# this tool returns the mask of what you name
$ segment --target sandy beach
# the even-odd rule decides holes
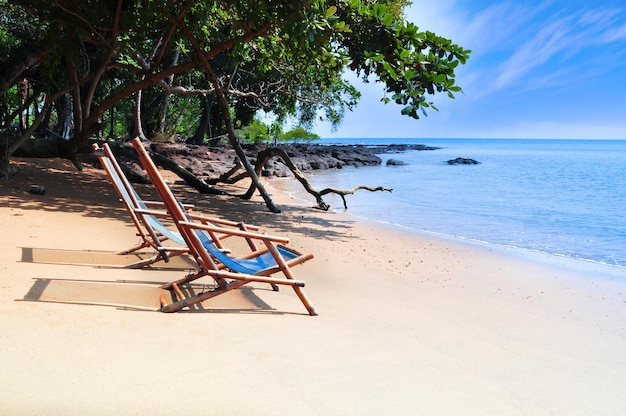
[[[626,415],[626,271],[531,253],[510,251],[408,232],[357,219],[343,212],[318,212],[276,191],[273,197],[284,212],[278,215],[267,212],[258,197],[246,203],[226,197],[204,196],[173,187],[200,212],[255,224],[271,234],[290,237],[290,247],[316,255],[314,259],[293,269],[320,315],[311,317],[288,287],[274,293],[267,285],[255,284],[205,302],[202,309],[171,314],[158,313],[160,285],[183,276],[193,265],[183,258],[148,270],[123,269],[134,258],[112,254],[139,242],[133,227],[103,171],[89,167],[80,173],[67,162],[28,159],[15,162],[20,172],[10,181],[0,181],[0,218],[2,249],[0,256],[0,375],[4,383],[0,393],[0,415],[163,415],[167,414],[240,415]],[[31,186],[45,186],[45,196],[28,193]],[[150,194],[150,186],[136,186],[140,194]]]

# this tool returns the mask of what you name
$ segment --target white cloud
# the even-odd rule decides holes
[[[460,76],[459,82],[473,98],[482,99],[486,96],[504,90],[520,91],[571,84],[588,72],[588,64],[595,59],[600,60],[598,51],[582,57],[581,52],[594,46],[626,40],[626,26],[623,13],[617,9],[604,9],[576,10],[566,13],[565,9],[553,7],[556,2],[548,2],[536,9],[527,4],[499,3],[473,15],[474,19],[465,25],[472,35],[466,37],[478,46],[472,46],[473,52],[467,67],[473,73],[465,78],[470,81],[483,81],[479,84],[472,83],[466,84]],[[549,85],[549,80],[556,82]],[[463,69],[458,72],[463,75]]]
[[[364,94],[356,113],[348,114],[343,125],[333,137],[454,137],[589,138],[626,139],[626,125],[619,110],[624,71],[617,69],[626,65],[621,53],[626,41],[626,3],[614,2],[619,8],[583,1],[558,0],[532,1],[488,1],[466,2],[459,0],[444,0],[436,1],[417,0],[407,11],[407,20],[414,22],[423,30],[429,30],[473,51],[467,64],[457,68],[457,83],[466,91],[453,101],[443,96],[432,97],[441,112],[429,112],[429,117],[416,121],[400,115],[398,106],[379,103],[383,93],[381,86],[370,85],[358,87]],[[488,4],[480,10],[476,6]],[[331,136],[322,130],[322,136]]]
[[[495,90],[499,89],[506,88],[515,83],[519,82],[521,78],[533,69],[543,64],[556,54],[571,46],[578,36],[572,36],[568,29],[571,26],[572,18],[564,18],[557,20],[541,29],[537,34],[529,39],[508,58],[499,68],[499,73],[494,84]]]
[[[626,22],[620,26],[613,27],[606,31],[601,39],[602,43],[610,43],[618,41],[626,40]]]

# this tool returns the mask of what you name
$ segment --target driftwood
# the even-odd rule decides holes
[[[327,194],[332,193],[340,195],[343,201],[344,207],[347,210],[347,202],[345,196],[349,194],[354,194],[358,190],[367,190],[371,192],[382,191],[391,192],[394,190],[390,188],[385,188],[381,186],[376,187],[372,187],[360,185],[356,186],[349,190],[341,190],[334,188],[326,188],[319,192],[320,196],[326,195]]]
[[[341,190],[333,188],[326,188],[321,191],[315,190],[297,167],[293,163],[284,150],[275,147],[268,148],[259,152],[255,165],[255,171],[258,176],[267,162],[273,157],[277,156],[281,158],[291,171],[295,177],[303,186],[307,192],[315,197],[318,209],[326,211],[331,207],[321,198],[325,195],[332,193],[340,195],[343,201],[345,210],[347,208],[347,201],[344,195],[353,194],[358,190],[364,189],[372,192],[379,191],[383,191],[392,192],[392,189],[381,187],[383,186],[371,187],[362,185],[356,186],[350,190]],[[255,186],[251,185],[243,198],[249,198],[254,194]]]
[[[236,159],[233,167],[229,170],[221,175],[216,179],[210,182],[214,184],[221,183],[233,184],[249,176],[245,172],[241,173],[233,178],[233,175],[239,171],[243,166],[239,159]]]

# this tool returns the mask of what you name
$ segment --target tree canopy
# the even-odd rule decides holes
[[[402,16],[407,0],[313,0],[302,2],[267,0],[198,1],[72,0],[0,0],[0,66],[1,128],[18,130],[23,141],[34,133],[61,138],[62,155],[71,158],[93,137],[128,137],[144,132],[151,136],[158,132],[177,133],[196,143],[226,135],[235,147],[237,140],[233,119],[241,126],[249,126],[260,110],[273,114],[279,124],[292,117],[305,129],[321,118],[338,126],[345,111],[356,105],[360,94],[344,77],[346,71],[354,71],[361,77],[383,83],[388,93],[382,101],[399,103],[401,114],[417,118],[433,105],[429,97],[442,92],[453,98],[461,89],[455,82],[455,69],[469,57],[469,51],[429,31],[422,31]],[[16,145],[3,155],[8,159]]]

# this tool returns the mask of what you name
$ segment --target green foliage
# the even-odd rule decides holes
[[[289,142],[309,142],[321,139],[318,135],[306,130],[303,126],[298,126],[286,132],[282,132],[282,123],[278,122],[274,122],[270,126],[255,118],[249,125],[236,130],[238,136],[247,143],[258,144],[276,142],[288,143]]]
[[[298,142],[302,141],[307,142],[315,141],[320,139],[320,136],[308,131],[301,126],[298,126],[293,129],[289,131],[278,136],[278,141],[285,142]]]
[[[104,127],[104,134],[115,136],[128,131],[122,125],[132,123],[134,108],[132,97],[139,90],[143,91],[142,111],[149,131],[157,131],[165,113],[166,130],[190,137],[201,123],[208,123],[210,136],[223,134],[223,116],[213,104],[216,96],[205,74],[205,62],[210,65],[228,98],[235,119],[245,126],[239,133],[250,142],[263,142],[288,135],[275,126],[268,130],[253,119],[259,110],[270,112],[279,120],[295,118],[305,132],[321,117],[337,127],[345,114],[356,105],[361,94],[343,78],[346,70],[354,71],[364,78],[383,82],[388,93],[382,102],[398,104],[402,114],[416,118],[434,106],[429,97],[442,93],[451,98],[462,91],[455,81],[455,69],[468,59],[470,51],[404,20],[402,12],[408,0],[312,0],[305,2],[275,0],[214,2],[206,1],[175,2],[161,0],[140,2],[99,0],[84,2],[33,0],[0,0],[0,68],[11,63],[18,49],[31,43],[44,45],[45,55],[23,73],[32,83],[52,96],[69,92],[80,106],[74,125],[84,136]],[[181,94],[167,93],[169,100],[164,99],[164,84]],[[204,117],[207,103],[210,118]],[[312,137],[293,133],[292,137]]]
[[[268,142],[270,140],[269,129],[267,125],[255,118],[250,124],[235,131],[240,138],[246,142],[254,144],[259,144]]]

